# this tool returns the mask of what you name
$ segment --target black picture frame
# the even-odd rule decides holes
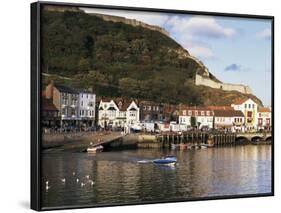
[[[99,5],[71,3],[51,2],[39,2],[31,3],[31,180],[30,184],[31,188],[31,209],[39,211],[44,210],[69,209],[78,208],[100,207],[111,206],[136,205],[176,202],[197,201],[223,199],[245,198],[256,197],[274,196],[274,113],[274,45],[274,16],[227,13],[210,12],[167,9],[146,8],[136,7],[129,7],[106,5]],[[41,8],[46,5],[59,6],[66,6],[90,8],[95,8],[117,10],[123,10],[143,12],[162,12],[176,14],[203,15],[210,16],[232,17],[243,18],[252,18],[257,19],[270,20],[272,25],[271,54],[271,91],[272,97],[271,101],[272,111],[272,139],[271,154],[272,158],[271,191],[270,193],[240,195],[233,195],[217,196],[204,198],[178,199],[179,200],[147,202],[117,204],[95,205],[71,206],[64,206],[52,208],[46,207],[42,208],[41,183],[41,129],[40,125],[41,121],[41,76],[40,64],[41,50],[41,26]]]

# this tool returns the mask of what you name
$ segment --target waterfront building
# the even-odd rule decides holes
[[[135,124],[139,123],[140,119],[139,120],[140,116],[140,109],[136,103],[135,101],[132,101],[128,107],[127,106],[126,113],[126,124],[130,126]]]
[[[79,119],[78,109],[79,105],[79,94],[75,89],[65,86],[57,84],[54,84],[52,81],[46,88],[45,92],[47,100],[48,99],[52,99],[52,101],[55,106],[59,111],[59,115],[61,122],[60,121],[60,126],[64,128],[72,126],[70,127],[76,126]]]
[[[242,111],[245,117],[245,127],[248,131],[257,129],[257,123],[258,107],[257,103],[255,103],[252,99],[248,98],[246,98],[237,101],[230,105],[234,108],[234,110]]]
[[[46,87],[44,94],[45,98],[55,106],[58,111],[58,116],[61,123],[55,125],[64,128],[77,128],[93,126],[95,122],[95,115],[96,95],[92,92],[80,89],[80,90],[69,87],[63,85],[55,84],[52,80]]]
[[[90,126],[94,126],[95,122],[95,116],[96,96],[95,94],[89,91],[85,90],[79,90],[79,101],[78,108],[79,116],[78,116],[80,121],[82,125],[84,125],[88,127]]]
[[[195,127],[200,129],[204,128],[211,129],[213,128],[213,120],[214,112],[208,108],[206,107],[189,107],[181,106],[179,112],[179,123],[182,124],[186,124],[188,128],[189,127]]]
[[[244,132],[245,125],[244,127],[245,118],[244,114],[240,111],[238,110],[228,109],[226,110],[214,110],[214,128],[217,129],[222,129],[226,131],[237,132]]]
[[[147,122],[156,121],[162,121],[163,119],[163,105],[161,104],[155,103],[151,101],[141,101],[139,102],[140,112],[140,120],[143,121]]]
[[[42,94],[41,107],[42,117],[41,115],[42,122],[41,122],[43,129],[44,127],[49,128],[54,127],[59,125],[59,111],[54,104],[53,104],[51,99],[47,99],[44,94],[43,96]]]
[[[111,127],[118,127],[122,128],[126,126],[131,126],[135,124],[139,123],[140,112],[140,108],[138,106],[135,101],[127,101],[120,99],[116,99],[116,101],[112,100],[101,100],[99,105],[98,112],[98,123],[102,128]]]
[[[101,100],[99,104],[98,111],[98,125],[102,127],[103,128],[117,126],[122,124],[118,122],[122,122],[122,120],[118,121],[117,116],[118,118],[119,110],[119,109],[115,102],[112,100],[106,101],[108,100]],[[124,118],[125,120],[125,116],[123,116]]]
[[[179,107],[177,105],[165,104],[163,106],[163,112],[162,119],[163,117],[163,122],[170,122],[177,121],[178,123],[179,113]]]
[[[263,107],[259,107],[258,110],[258,130],[263,130],[270,131],[271,129],[272,122],[271,119],[271,109],[269,108]]]

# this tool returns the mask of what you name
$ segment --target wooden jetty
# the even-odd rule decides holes
[[[236,140],[236,135],[235,133],[207,132],[182,132],[181,134],[170,132],[168,133],[162,133],[157,135],[156,137],[157,141],[161,144],[162,147],[171,147],[173,143],[174,144],[177,145],[184,144],[188,144],[195,147],[199,146],[213,146],[226,145],[235,144]]]

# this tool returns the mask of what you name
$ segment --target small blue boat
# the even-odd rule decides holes
[[[177,161],[176,157],[174,156],[168,156],[162,159],[159,159],[153,160],[153,163],[157,164],[166,165],[172,165],[176,163]]]

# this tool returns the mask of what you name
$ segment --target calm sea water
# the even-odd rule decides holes
[[[271,145],[247,145],[243,146],[222,147],[199,150],[175,151],[152,149],[144,149],[124,151],[115,151],[99,153],[95,155],[90,155],[86,153],[70,153],[66,152],[56,153],[43,153],[43,171],[42,186],[43,206],[48,207],[82,205],[96,205],[117,204],[147,201],[161,201],[187,198],[196,198],[213,196],[250,194],[271,192]],[[168,154],[176,155],[178,162],[174,167],[168,166],[159,166],[149,162],[153,159],[162,157]],[[45,181],[49,181],[48,186],[51,188],[46,189]],[[139,160],[147,160],[147,163],[138,163]],[[65,177],[65,183],[62,181]]]

